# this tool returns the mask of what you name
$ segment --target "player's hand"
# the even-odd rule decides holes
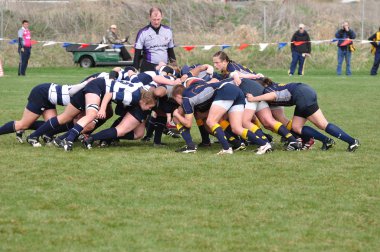
[[[174,80],[174,84],[177,85],[178,85],[182,83],[180,78],[178,78]]]
[[[97,114],[97,118],[100,119],[105,119],[106,117],[106,112],[104,110],[100,110]]]
[[[248,93],[247,92],[246,97],[249,102],[254,102],[254,96],[252,94]]]

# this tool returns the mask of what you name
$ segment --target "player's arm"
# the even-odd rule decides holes
[[[112,98],[113,94],[109,92],[105,94],[102,100],[101,105],[99,111],[97,115],[97,118],[102,119],[104,119],[106,116],[106,110],[108,105]]]
[[[191,128],[193,119],[194,118],[194,114],[184,114],[184,115],[179,112],[179,109],[175,109],[177,110],[174,110],[173,114],[176,118],[184,127]]]
[[[276,92],[272,92],[257,96],[253,96],[252,94],[248,93],[246,95],[248,101],[251,102],[268,101],[273,101],[277,99],[277,95]]]
[[[164,78],[166,77],[159,75],[155,75],[157,76],[153,76],[152,80],[158,84],[165,85],[176,85],[181,84],[181,80],[179,79],[172,80],[170,79]]]

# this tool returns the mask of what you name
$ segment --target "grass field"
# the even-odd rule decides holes
[[[380,78],[368,76],[368,71],[356,73],[350,77],[336,77],[333,71],[322,71],[309,72],[303,77],[287,77],[285,71],[263,71],[262,72],[282,82],[299,81],[307,83],[317,90],[320,106],[327,118],[361,141],[361,146],[355,154],[346,152],[347,144],[338,140],[334,149],[324,152],[320,150],[321,144],[317,143],[315,149],[302,152],[286,152],[279,149],[279,137],[275,137],[277,150],[269,155],[255,156],[252,149],[229,156],[216,156],[219,146],[192,154],[178,154],[173,151],[183,144],[181,140],[169,139],[166,135],[163,140],[171,145],[166,149],[153,149],[151,145],[137,141],[123,142],[116,148],[84,150],[77,144],[73,152],[67,153],[53,147],[33,148],[27,144],[18,144],[13,134],[0,136],[0,251],[380,251],[380,204],[379,111]],[[5,69],[6,76],[0,79],[0,124],[20,117],[26,103],[26,99],[32,87],[43,82],[74,83],[101,69],[55,68],[43,69],[29,68],[27,78],[16,77],[16,69]],[[199,141],[198,133],[194,129],[194,138]],[[287,109],[287,115],[291,115],[293,111]]]

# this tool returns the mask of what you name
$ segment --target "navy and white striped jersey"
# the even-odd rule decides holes
[[[87,83],[88,82],[82,82],[82,83],[75,85],[61,85],[53,83],[51,83],[48,94],[48,99],[52,104],[65,106],[69,104],[70,102],[70,97],[72,96],[83,89]]]

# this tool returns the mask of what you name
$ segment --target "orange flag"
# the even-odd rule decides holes
[[[246,43],[242,44],[241,44],[238,49],[241,50],[242,50],[248,47],[250,45],[248,44],[244,44]]]
[[[196,47],[194,46],[186,46],[182,47],[187,51],[190,51],[194,49]]]

